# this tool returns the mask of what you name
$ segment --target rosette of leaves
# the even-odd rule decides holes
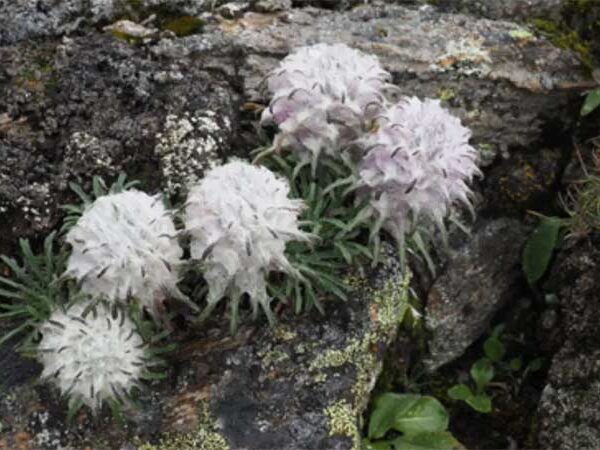
[[[299,161],[293,153],[282,156],[272,154],[263,161],[270,169],[284,174],[289,179],[292,198],[303,198],[306,207],[301,216],[300,227],[316,238],[310,242],[292,242],[287,246],[286,254],[290,262],[300,273],[302,277],[290,277],[284,276],[269,278],[269,293],[284,304],[292,304],[296,313],[315,307],[324,312],[320,300],[324,296],[331,296],[343,300],[347,299],[348,287],[343,278],[349,269],[371,261],[376,262],[380,248],[379,237],[368,242],[368,225],[363,222],[360,214],[365,205],[354,202],[345,192],[352,173],[351,167],[341,162],[329,161],[318,166],[315,178],[311,172],[311,168]]]
[[[55,233],[51,233],[43,242],[43,250],[39,253],[34,253],[28,240],[20,239],[19,241],[22,264],[4,255],[0,256],[1,263],[5,265],[9,274],[0,276],[0,319],[7,319],[13,326],[5,335],[0,338],[0,344],[12,338],[21,337],[20,350],[30,354],[39,338],[39,324],[48,319],[56,307],[71,304],[84,297],[79,291],[75,283],[60,276],[65,272],[69,253],[64,247],[56,251],[55,244]]]
[[[302,47],[282,60],[279,66],[266,77],[266,86],[273,99],[262,115],[261,124],[277,124],[279,131],[267,152],[282,148],[291,150],[302,163],[311,164],[313,176],[315,174],[318,161],[323,154],[337,159],[339,151],[347,146],[369,128],[373,119],[378,115],[385,105],[387,92],[396,88],[388,82],[392,76],[382,68],[375,56],[362,53],[343,44],[318,44],[312,46]]]

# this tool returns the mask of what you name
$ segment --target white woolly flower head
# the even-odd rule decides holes
[[[404,234],[412,231],[420,219],[427,219],[442,228],[444,219],[455,202],[459,201],[472,208],[469,198],[471,192],[467,184],[476,175],[481,175],[476,163],[477,151],[469,144],[470,130],[462,125],[460,120],[442,108],[439,101],[429,99],[422,101],[415,97],[404,99],[399,103],[388,108],[377,121],[379,126],[359,142],[365,153],[359,167],[359,191],[368,196],[372,208],[378,217],[380,223],[398,239],[403,239]]]
[[[104,401],[113,400],[122,403],[125,397],[138,382],[143,375],[147,365],[146,347],[134,325],[119,308],[112,308],[102,302],[86,310],[87,304],[78,303],[66,310],[56,310],[40,329],[43,336],[38,348],[38,358],[43,366],[42,379],[47,379],[57,386],[64,396],[88,406],[95,412],[100,409]]]
[[[178,279],[176,270],[183,253],[176,239],[176,230],[169,213],[165,208],[160,196],[151,196],[135,189],[123,192],[99,197],[82,215],[66,236],[66,240],[72,247],[72,253],[68,261],[67,274],[81,280],[81,290],[94,298],[98,297],[123,302],[133,295],[156,319],[159,315],[160,303],[165,297],[166,291],[179,298],[184,298],[176,286]]]
[[[266,168],[239,161],[234,161],[211,170],[201,182],[190,189],[186,209],[185,226],[191,237],[191,254],[193,258],[203,260],[205,264],[204,276],[209,287],[207,312],[211,310],[222,297],[229,297],[233,308],[232,321],[233,328],[238,302],[243,294],[249,294],[255,315],[260,304],[270,319],[269,301],[266,290],[266,277],[270,271],[280,271],[297,274],[284,255],[287,242],[294,240],[307,240],[309,236],[298,228],[298,216],[303,208],[303,201],[289,199],[289,184],[283,179],[279,178]]]
[[[369,121],[378,115],[385,101],[384,92],[392,87],[387,81],[392,77],[380,65],[376,57],[353,49],[343,44],[318,44],[299,49],[282,60],[279,67],[267,77],[267,86],[273,98],[269,106],[263,113],[261,122],[278,124],[280,132],[275,141],[275,147],[286,147],[296,152],[301,160],[315,164],[322,151],[335,157],[341,149],[360,136]]]

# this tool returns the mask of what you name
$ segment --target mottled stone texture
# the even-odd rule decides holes
[[[199,176],[209,160],[219,159],[231,146],[238,96],[227,81],[207,71],[202,62],[192,58],[171,59],[167,56],[153,56],[143,49],[119,40],[109,35],[93,34],[82,38],[0,47],[0,141],[0,230],[0,253],[5,252],[16,239],[15,235],[26,236],[46,232],[57,224],[62,214],[58,207],[75,199],[68,186],[69,182],[82,183],[88,190],[92,176],[99,175],[109,180],[124,170],[130,177],[141,179],[145,190],[156,191],[162,180],[155,176],[158,169],[165,175],[163,184],[170,186],[177,182],[171,168],[180,165],[176,146],[163,154],[159,151],[161,142],[173,142],[183,148],[191,138],[194,146],[206,148],[187,153],[187,172]],[[181,131],[170,122],[211,113],[212,127],[203,127],[190,118],[189,128]]]
[[[428,294],[426,309],[426,327],[432,335],[429,341],[429,354],[425,364],[432,371],[460,356],[487,328],[495,313],[509,302],[516,299],[521,279],[520,256],[527,230],[519,221],[510,219],[499,219],[479,224],[473,232],[473,236],[461,247],[451,252],[444,272],[437,278]]]
[[[411,7],[371,2],[252,1],[224,17],[207,13],[221,1],[182,0],[0,1],[0,253],[12,253],[18,237],[42,237],[61,222],[60,204],[76,200],[67,185],[73,180],[88,188],[93,174],[113,179],[121,170],[142,181],[142,189],[153,193],[163,187],[176,194],[224,155],[243,154],[258,141],[248,122],[267,100],[259,88],[260,80],[294,47],[321,42],[341,42],[378,56],[404,94],[439,98],[472,129],[483,165],[550,145],[557,126],[568,129],[580,105],[580,93],[592,84],[573,53],[556,47],[522,24],[483,19],[413,2]],[[226,323],[213,323],[179,344],[168,380],[142,395],[142,409],[128,412],[133,424],[125,431],[107,422],[90,423],[84,414],[68,432],[64,424],[64,407],[50,390],[30,384],[37,368],[4,349],[0,353],[0,380],[6,389],[0,400],[0,449],[56,449],[55,443],[76,443],[74,448],[167,450],[282,449],[349,449],[357,445],[360,420],[389,341],[394,336],[400,311],[397,267],[392,264],[359,288],[349,303],[326,303],[326,316],[283,317],[278,329],[244,327],[235,339],[225,334]],[[509,301],[518,273],[519,250],[528,230],[515,220],[482,220],[471,242],[456,251],[429,295],[427,318],[432,335],[430,368],[457,358],[481,333],[496,310]],[[157,16],[145,26],[162,30],[143,40],[101,31],[103,27],[118,19],[145,20]],[[179,38],[161,28],[167,19],[188,15],[205,18],[204,33]],[[552,427],[574,430],[579,425],[551,421],[571,414],[566,408],[564,414],[543,414],[540,442],[563,445],[558,431],[551,436]],[[487,17],[503,17],[524,1],[497,2],[479,1],[493,11]],[[484,181],[492,190],[511,169],[503,164]],[[554,378],[546,396],[554,406],[552,392],[569,394],[567,383]],[[548,187],[541,179],[526,186],[529,199]],[[552,149],[546,167],[553,173],[559,170]],[[594,425],[589,411],[579,423]],[[141,447],[143,441],[159,442],[163,443]],[[591,399],[598,390],[590,384]],[[590,340],[589,359],[595,357]],[[512,161],[528,163],[526,156]],[[539,0],[540,7],[554,4]]]
[[[250,99],[257,101],[265,100],[258,88],[262,79],[290,49],[318,42],[343,42],[378,56],[386,69],[392,72],[395,82],[404,94],[444,99],[454,114],[458,114],[474,133],[474,142],[481,150],[484,164],[489,164],[497,154],[507,155],[510,148],[531,146],[541,139],[548,124],[557,121],[569,123],[573,116],[568,107],[569,102],[577,98],[582,89],[593,84],[573,53],[561,50],[521,25],[478,19],[463,15],[443,14],[433,8],[417,10],[394,6],[357,8],[344,14],[313,9],[298,10],[280,18],[273,17],[265,28],[262,16],[248,16],[236,26],[229,23],[222,25],[247,55],[241,67],[245,91]]]
[[[554,327],[547,332],[550,345],[558,349],[552,360],[548,376],[548,383],[543,392],[538,409],[538,442],[540,448],[573,449],[592,450],[600,447],[600,411],[598,407],[600,400],[600,351],[598,343],[600,342],[600,275],[600,251],[588,241],[578,243],[572,248],[562,251],[554,265],[545,287],[548,291],[557,293],[559,301],[558,307],[560,329]]]

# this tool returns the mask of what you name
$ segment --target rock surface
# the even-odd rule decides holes
[[[458,114],[474,133],[474,142],[481,149],[483,164],[490,164],[498,154],[507,155],[510,149],[530,146],[541,140],[550,123],[556,121],[569,124],[572,116],[566,108],[570,101],[577,99],[582,89],[594,84],[586,74],[574,54],[559,49],[524,26],[513,23],[478,19],[458,14],[444,14],[432,7],[413,9],[396,6],[377,7],[359,7],[344,13],[332,12],[313,9],[297,10],[281,16],[247,15],[243,20],[223,24],[222,28],[248,56],[242,62],[240,72],[243,76],[246,96],[253,101],[264,100],[258,88],[265,75],[293,48],[318,42],[343,42],[379,57],[385,68],[390,71],[403,94],[444,99],[454,114]]]
[[[558,124],[569,127],[583,91],[593,83],[572,51],[559,49],[525,25],[477,18],[414,2],[412,7],[350,1],[250,1],[219,9],[226,2],[207,0],[123,0],[0,2],[0,253],[11,253],[19,236],[41,237],[61,221],[60,205],[76,199],[67,186],[72,181],[88,187],[93,174],[113,178],[122,170],[142,181],[142,188],[152,193],[162,189],[178,195],[207,168],[233,153],[243,155],[257,142],[250,123],[267,100],[259,89],[260,80],[294,47],[321,42],[342,42],[378,56],[404,94],[439,98],[472,129],[484,165],[543,146]],[[327,303],[327,316],[284,317],[277,329],[245,327],[235,339],[224,334],[225,324],[217,324],[180,344],[168,382],[159,383],[141,399],[143,405],[126,431],[102,420],[93,423],[84,413],[66,432],[63,406],[49,389],[31,384],[37,367],[18,358],[4,347],[0,353],[0,379],[6,391],[0,395],[1,449],[57,449],[62,447],[121,450],[328,449],[356,449],[361,417],[403,307],[398,296],[398,269],[393,263],[364,285],[347,304]],[[427,318],[432,335],[430,369],[460,355],[482,333],[496,310],[508,302],[519,277],[519,251],[528,230],[518,220],[483,218],[470,242],[459,248],[429,294]],[[534,9],[547,7],[552,18],[559,0],[462,1],[459,9],[494,18],[510,16],[520,19]],[[201,17],[204,29],[183,37],[166,26],[173,20]],[[552,425],[567,428],[542,411],[540,442],[562,445],[561,438],[552,434]],[[492,190],[510,170],[509,162],[490,172],[483,184]],[[103,32],[104,27],[123,18],[137,23],[136,36],[115,29]],[[554,405],[555,393],[569,395],[569,387],[558,375],[547,392],[548,405]],[[554,173],[561,171],[553,152],[546,167]],[[548,187],[531,184],[531,198]],[[585,432],[597,422],[585,415]],[[224,15],[206,13],[214,7]],[[568,417],[566,409],[555,417]]]
[[[597,407],[600,400],[600,367],[598,363],[600,356],[600,332],[598,326],[600,319],[600,253],[589,241],[579,243],[559,255],[546,284],[545,289],[556,294],[559,300],[558,308],[560,328],[554,327],[547,330],[548,339],[554,347],[559,349],[552,359],[546,386],[543,392],[538,409],[538,432],[537,436],[540,448],[575,449],[590,450],[600,447],[600,412]]]
[[[94,450],[137,448],[145,450],[177,450],[276,449],[280,450],[317,449],[360,449],[361,416],[369,400],[369,395],[379,375],[385,350],[395,336],[407,304],[401,287],[405,281],[400,274],[397,262],[388,258],[386,263],[369,278],[351,277],[348,282],[356,289],[347,303],[325,302],[326,315],[312,314],[296,317],[289,310],[274,330],[263,324],[256,328],[244,326],[236,337],[227,336],[225,323],[206,330],[201,337],[183,342],[170,358],[172,370],[168,382],[155,385],[141,396],[139,410],[131,412],[132,421],[126,430],[105,421],[93,422],[84,414],[79,414],[75,426],[66,427],[64,423],[64,405],[44,386],[36,387],[33,383],[36,371],[8,352],[0,358],[13,363],[0,366],[0,419],[4,432],[0,439],[0,450],[14,449],[22,443],[23,449],[90,448]],[[15,380],[15,370],[19,370],[21,380]]]
[[[13,46],[0,47],[0,116],[4,119],[0,124],[0,227],[0,253],[5,253],[16,240],[15,235],[28,236],[46,232],[57,224],[62,214],[58,207],[75,199],[68,186],[69,182],[81,183],[87,189],[94,174],[111,180],[121,171],[144,182],[143,188],[152,192],[162,185],[172,192],[178,190],[183,182],[199,176],[231,147],[236,125],[235,115],[239,98],[227,81],[213,75],[203,67],[202,62],[191,58],[152,57],[145,48],[130,45],[109,35],[92,34],[85,37],[37,44],[23,43]]]
[[[426,305],[426,327],[431,334],[429,341],[428,358],[424,361],[428,370],[432,371],[462,355],[465,350],[486,331],[495,313],[509,302],[515,299],[522,278],[520,264],[521,248],[526,238],[526,228],[519,221],[512,219],[499,219],[481,223],[475,229],[471,238],[460,248],[451,252],[444,272],[437,278],[429,292]]]

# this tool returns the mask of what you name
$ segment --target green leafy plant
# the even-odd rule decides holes
[[[522,266],[528,282],[533,285],[540,280],[547,270],[553,254],[559,240],[559,232],[563,223],[562,219],[551,217],[542,217],[541,222],[528,239],[525,246],[522,257]]]
[[[508,379],[513,387],[511,394],[517,395],[524,379],[531,373],[542,368],[542,358],[537,358],[528,363],[524,369],[522,358],[518,357],[506,360],[507,349],[503,339],[504,325],[497,325],[484,343],[483,347],[485,356],[476,361],[470,369],[471,382],[467,384],[458,384],[451,387],[448,391],[449,398],[459,401],[463,401],[476,411],[482,413],[492,413],[492,399],[491,388],[502,387],[506,384],[494,381],[499,376]]]
[[[470,371],[470,375],[474,383],[474,389],[465,384],[458,384],[452,387],[448,391],[448,396],[454,400],[460,400],[465,402],[475,410],[482,413],[490,413],[492,410],[492,398],[486,393],[486,389],[493,378],[495,373],[490,360],[486,358],[481,358],[473,364]]]
[[[590,114],[597,109],[600,105],[600,89],[596,89],[588,92],[587,94],[580,112],[581,116],[585,116]]]
[[[461,449],[465,448],[447,430],[449,423],[449,414],[441,403],[433,397],[414,394],[404,394],[386,393],[379,396],[374,403],[374,408],[370,416],[368,431],[368,437],[365,441],[365,448],[372,450],[445,450]],[[391,436],[387,439],[383,439],[386,435]]]
[[[263,161],[270,168],[284,174],[290,182],[292,197],[303,199],[307,207],[301,218],[303,230],[317,237],[313,243],[289,242],[286,253],[290,262],[302,275],[302,279],[286,276],[271,278],[269,285],[269,293],[275,298],[285,303],[292,301],[296,313],[314,306],[323,311],[318,295],[330,295],[346,301],[348,288],[342,278],[343,270],[349,267],[363,264],[378,259],[381,242],[377,239],[372,245],[368,243],[368,226],[359,220],[363,205],[356,205],[343,194],[348,185],[337,182],[348,178],[350,170],[347,166],[327,160],[317,168],[317,176],[313,178],[310,165],[299,163],[291,153],[285,156],[270,154]]]
[[[67,213],[60,231],[63,233],[69,230],[75,224],[86,208],[92,204],[94,200],[105,195],[119,193],[130,189],[138,185],[141,181],[133,180],[128,181],[126,173],[121,173],[109,188],[101,177],[96,175],[92,179],[92,191],[90,194],[86,193],[80,185],[73,182],[69,183],[69,187],[78,197],[82,202],[79,204],[66,204],[61,207]]]
[[[9,320],[16,325],[0,338],[0,344],[16,336],[22,336],[21,349],[26,352],[39,338],[38,325],[47,319],[58,305],[65,305],[73,303],[82,297],[75,284],[61,277],[66,267],[68,253],[65,249],[55,250],[55,233],[51,233],[44,241],[43,250],[40,254],[34,254],[29,242],[23,239],[19,241],[22,265],[12,258],[2,255],[0,259],[10,272],[10,276],[0,276],[0,318]]]

